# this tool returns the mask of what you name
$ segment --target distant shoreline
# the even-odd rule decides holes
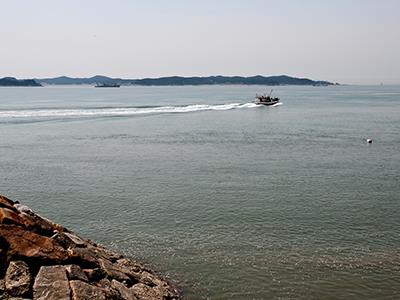
[[[285,85],[316,85],[321,86],[334,85],[334,83],[318,80],[313,80],[306,78],[301,78],[291,77],[286,75],[272,76],[265,77],[260,75],[248,77],[238,76],[218,76],[196,77],[189,77],[175,76],[154,78],[130,79],[112,78],[100,75],[98,75],[88,78],[73,78],[64,76],[53,78],[35,79],[38,83],[49,85],[92,84],[103,83],[125,85],[154,86],[164,86],[205,85],[268,85],[272,86]]]
[[[33,79],[25,79],[19,80],[13,77],[3,77],[5,78],[0,78],[0,86],[17,87],[41,87],[42,85],[40,83]]]
[[[318,86],[338,85],[339,84],[321,80],[313,80],[306,78],[298,78],[285,75],[273,76],[262,76],[260,75],[248,77],[238,76],[218,76],[196,77],[187,77],[175,76],[155,78],[129,79],[114,78],[98,75],[88,78],[73,78],[65,76],[52,78],[36,79],[27,79],[21,80],[11,77],[7,77],[0,79],[0,86],[32,86],[55,85],[93,85],[101,83],[114,84],[125,86],[190,86],[213,85],[254,85],[277,86],[285,85]]]

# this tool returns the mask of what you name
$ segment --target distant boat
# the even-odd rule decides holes
[[[97,88],[119,88],[120,86],[119,84],[109,83],[98,83],[94,86]]]
[[[254,103],[259,104],[265,105],[267,106],[276,104],[280,102],[280,99],[277,97],[271,97],[272,91],[271,89],[271,91],[269,94],[269,95],[264,94],[260,95],[256,94],[256,98],[254,102]]]

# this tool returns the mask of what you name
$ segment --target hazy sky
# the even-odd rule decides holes
[[[400,83],[400,0],[281,0],[273,1],[241,0],[200,0],[196,1],[160,0],[145,1],[125,0],[104,1],[78,0],[0,0],[0,77],[11,76],[21,78],[67,76],[83,77],[102,74],[114,77],[132,78],[155,77],[174,75],[191,76],[220,75],[274,75],[283,74],[346,83]]]

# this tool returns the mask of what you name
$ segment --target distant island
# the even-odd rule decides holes
[[[27,79],[19,80],[13,77],[3,77],[5,78],[0,78],[0,86],[14,86],[16,87],[21,86],[38,87],[43,86],[35,80],[31,79]]]
[[[36,79],[34,80],[45,85],[80,85],[84,84],[89,85],[94,85],[100,83],[123,85],[157,86],[173,86],[196,85],[267,85],[271,86],[284,85],[301,85],[324,86],[333,85],[335,84],[327,81],[317,81],[306,78],[298,78],[285,75],[275,76],[270,76],[266,77],[261,75],[249,77],[235,76],[218,76],[196,77],[186,77],[176,76],[156,78],[132,79],[111,78],[105,76],[98,75],[88,78],[74,78],[63,76],[54,78]]]

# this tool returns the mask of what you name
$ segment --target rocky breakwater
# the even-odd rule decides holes
[[[98,299],[180,299],[180,295],[170,284],[142,265],[107,249],[91,241],[83,239],[67,229],[40,216],[27,207],[0,195],[0,299],[40,299],[75,300]]]

